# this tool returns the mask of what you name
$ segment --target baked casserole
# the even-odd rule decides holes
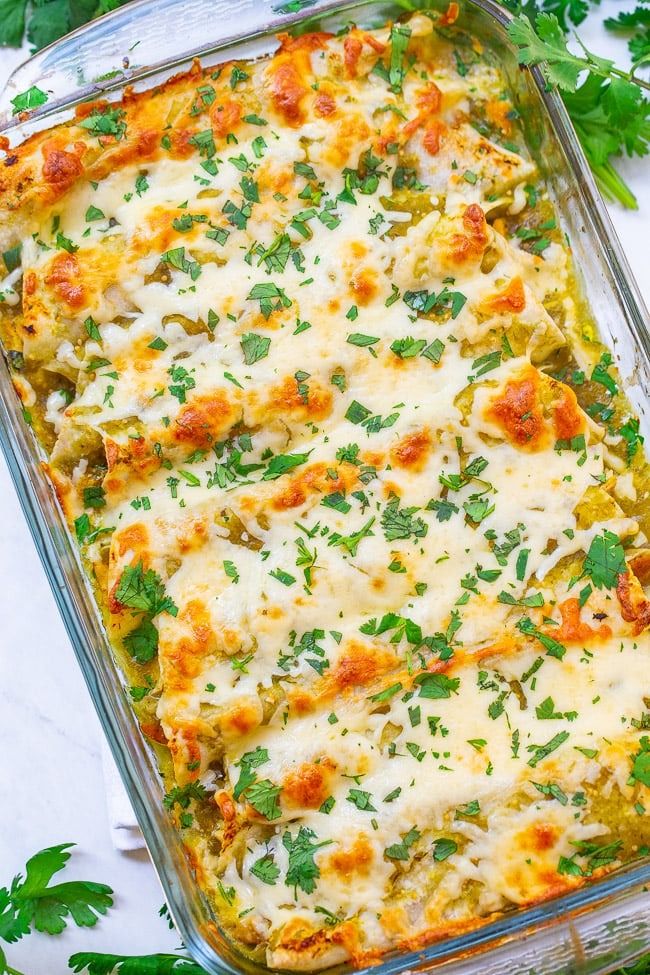
[[[380,29],[282,36],[274,57],[193,70],[115,103],[84,104],[73,119],[5,151],[0,178],[5,276],[0,286],[0,335],[24,413],[45,453],[47,471],[76,539],[142,727],[157,753],[166,784],[165,804],[182,833],[198,881],[236,942],[274,968],[313,970],[345,961],[366,965],[394,947],[416,947],[475,926],[496,913],[556,896],[648,852],[650,768],[649,474],[638,423],[625,399],[611,353],[601,345],[572,267],[571,250],[522,135],[518,114],[498,65],[456,23],[455,3],[443,14],[420,14]]]

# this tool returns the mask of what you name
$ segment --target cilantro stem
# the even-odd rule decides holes
[[[574,36],[584,53],[584,58],[574,55],[564,56],[563,60],[577,65],[593,74],[606,79],[614,76],[633,83],[646,90],[650,91],[650,83],[634,75],[634,68],[628,72],[616,67],[609,62],[602,63],[600,58],[588,50],[579,36],[574,31]]]
[[[597,165],[591,163],[592,171],[600,192],[608,198],[617,200],[628,209],[638,210],[638,202],[629,188],[610,162]]]
[[[627,72],[612,66],[607,73],[607,71],[599,71],[596,67],[592,67],[590,61],[590,69],[592,73],[599,74],[599,76],[606,78],[613,75],[626,81],[631,82],[644,89],[650,92],[650,83],[636,76],[633,70]]]

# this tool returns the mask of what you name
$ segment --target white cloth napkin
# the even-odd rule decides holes
[[[144,848],[145,844],[130,802],[128,798],[106,741],[102,735],[101,751],[109,824],[113,846],[120,851],[131,851]]]

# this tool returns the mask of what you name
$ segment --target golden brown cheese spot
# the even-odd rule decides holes
[[[353,151],[358,149],[359,145],[364,143],[371,135],[371,130],[362,116],[348,111],[334,127],[324,155],[325,160],[334,167],[341,168],[347,164]]]
[[[304,397],[299,387],[299,382],[292,376],[287,376],[280,385],[271,387],[266,407],[267,415],[285,417],[288,413],[294,420],[315,421],[322,420],[330,414],[332,406],[332,393],[328,388],[321,386],[317,379],[311,378],[307,380],[308,392]]]
[[[102,177],[109,174],[113,169],[133,163],[151,159],[158,155],[160,146],[160,132],[156,129],[135,131],[132,126],[129,138],[116,144],[100,161],[97,167],[92,167],[89,171],[90,175]]]
[[[81,268],[75,255],[60,251],[51,262],[49,271],[45,278],[45,282],[68,307],[74,310],[81,308],[86,302],[86,292],[82,282]]]
[[[374,859],[374,851],[365,834],[360,834],[350,847],[341,849],[331,854],[327,860],[327,865],[342,878],[350,880],[354,874],[368,876]]]
[[[429,155],[435,156],[440,150],[442,139],[447,127],[442,121],[433,119],[429,122],[426,127],[423,138],[423,146]]]
[[[530,832],[531,848],[539,852],[548,850],[553,848],[559,838],[560,832],[555,824],[543,823],[535,823]],[[525,849],[529,848],[526,843]]]
[[[562,385],[561,390],[561,398],[555,405],[553,411],[553,423],[557,440],[569,440],[583,432],[585,428],[585,422],[584,417],[578,405],[576,395],[570,387]]]
[[[220,715],[219,722],[222,732],[230,737],[235,738],[248,734],[260,725],[263,716],[261,706],[258,700],[241,700]]]
[[[350,282],[350,290],[358,304],[365,306],[375,297],[378,291],[377,276],[373,269],[367,268],[360,268],[353,276]]]
[[[177,233],[171,224],[183,211],[157,205],[147,212],[145,217],[144,226],[137,229],[130,244],[130,249],[134,255],[140,255],[145,256],[157,250],[164,251],[168,250],[177,237]]]
[[[536,371],[532,368],[527,370],[521,379],[509,381],[506,386],[487,411],[486,416],[498,425],[512,444],[521,449],[535,451],[544,449],[547,440],[542,409],[539,397],[540,380]]]
[[[337,477],[332,478],[329,473],[330,468],[323,462],[319,462],[308,467],[290,477],[288,482],[273,498],[271,502],[272,506],[275,510],[288,510],[303,505],[309,496],[314,493],[331,494],[338,492],[345,494],[353,486],[357,479],[358,469],[353,465],[346,463],[341,464],[337,469]]]
[[[149,722],[140,722],[140,729],[145,736],[151,740],[163,745],[168,745],[168,740],[162,727],[158,721],[153,721]]]
[[[210,614],[204,602],[199,599],[191,599],[179,613],[178,618],[190,626],[197,650],[203,655],[214,652],[216,648],[216,637],[212,626]]]
[[[312,713],[316,703],[314,695],[308,691],[300,688],[293,688],[289,687],[287,690],[287,699],[291,712],[299,716],[303,716]]]
[[[286,124],[296,127],[305,121],[306,114],[302,103],[311,90],[307,79],[312,74],[309,57],[310,43],[316,46],[322,46],[322,42],[314,41],[310,42],[308,38],[315,38],[319,35],[304,35],[300,38],[291,39],[284,43],[279,52],[272,60],[267,71],[267,80],[272,104],[277,113],[281,116]],[[302,45],[297,42],[304,41]]]
[[[363,42],[360,35],[351,33],[345,38],[343,46],[344,50],[344,63],[347,75],[350,79],[356,77],[357,70],[357,66],[363,47]]]
[[[35,293],[37,288],[38,280],[34,271],[30,269],[24,274],[23,289],[23,293],[24,297],[32,297]]]
[[[394,938],[400,938],[407,934],[411,927],[405,910],[402,905],[396,905],[385,908],[381,914],[380,921],[382,928],[389,937]]]
[[[308,970],[316,970],[328,966],[328,954],[334,945],[341,945],[353,960],[357,957],[359,946],[359,934],[356,922],[352,921],[342,922],[331,928],[314,929],[310,921],[298,916],[292,918],[283,926],[280,939],[273,953],[277,963],[274,967],[300,970],[305,968],[305,961],[309,962]]]
[[[335,764],[329,760],[325,760],[321,763],[304,763],[289,773],[284,779],[282,796],[285,803],[292,807],[301,808],[318,809],[328,797],[330,793],[329,785]]]
[[[104,445],[109,475],[113,472],[121,473],[123,476],[131,472],[143,478],[148,476],[159,469],[161,461],[159,456],[155,454],[149,441],[140,435],[139,437],[129,437],[127,441],[119,443],[109,438],[105,440]],[[107,490],[111,488],[110,478],[106,478],[103,486]],[[118,476],[115,488],[120,489],[117,485],[122,480]]]
[[[114,538],[119,555],[122,556],[131,551],[140,559],[149,546],[149,532],[147,526],[143,523],[137,522],[122,529],[115,533]]]
[[[394,664],[395,659],[393,655],[370,645],[354,641],[350,641],[341,655],[328,681],[334,684],[336,688],[346,691],[358,687],[365,687],[378,678],[386,669]]]
[[[229,400],[225,391],[217,390],[213,393],[195,397],[183,406],[176,418],[170,433],[175,442],[196,447],[205,447],[223,438],[235,422],[238,415],[236,407]]]
[[[192,521],[190,525],[183,525],[181,533],[177,534],[176,537],[178,548],[181,554],[186,554],[192,551],[197,551],[207,542],[209,535],[208,523],[204,519],[197,518]]]
[[[522,312],[526,306],[526,301],[522,279],[519,277],[514,277],[504,289],[494,294],[489,296],[481,301],[480,306],[480,311],[501,313],[505,314]]]
[[[195,679],[200,674],[203,665],[204,649],[197,641],[188,637],[182,637],[174,643],[164,646],[164,673],[165,685],[172,691],[187,690],[191,681]]]
[[[356,78],[358,71],[358,63],[365,45],[375,52],[381,54],[385,49],[385,45],[372,35],[360,30],[352,29],[345,38],[343,45],[344,56],[343,59],[346,74],[348,78]]]
[[[646,597],[643,589],[637,577],[629,570],[619,575],[617,587],[617,594],[621,607],[621,615],[625,621],[634,625],[634,633],[638,635],[645,629],[650,627],[650,600]]]
[[[400,439],[396,445],[391,448],[390,454],[392,465],[418,472],[422,471],[426,464],[427,459],[432,447],[432,438],[427,428],[407,435]]]
[[[76,143],[72,152],[68,151],[46,142],[43,147],[44,162],[42,169],[43,180],[55,191],[56,198],[61,195],[72,186],[83,173],[84,168],[81,159],[86,147],[84,143]]]
[[[433,82],[429,82],[426,87],[419,92],[416,97],[416,101],[419,111],[416,117],[407,123],[403,128],[403,137],[408,140],[411,136],[419,127],[432,121],[431,116],[436,115],[440,110],[442,103],[442,94],[437,85]]]
[[[327,90],[323,90],[321,85],[321,88],[316,95],[314,99],[314,111],[319,117],[326,118],[335,113],[337,109],[336,101],[332,93],[328,92]]]
[[[463,232],[451,235],[449,255],[453,263],[461,264],[481,258],[489,240],[484,212],[478,204],[471,204],[465,210],[462,218]]]
[[[611,628],[603,623],[595,629],[581,619],[581,608],[578,598],[570,598],[559,605],[562,622],[560,628],[552,627],[547,632],[555,639],[562,643],[585,643],[599,639],[608,639],[612,634]]]
[[[210,118],[214,135],[220,138],[224,138],[229,134],[235,131],[239,125],[242,113],[241,102],[230,98],[227,98],[212,106],[210,112]]]
[[[169,134],[170,148],[167,152],[172,159],[187,159],[197,151],[196,146],[192,144],[190,140],[195,137],[196,133],[192,130],[184,128],[173,129]]]
[[[329,40],[334,36],[330,33],[322,31],[313,31],[293,36],[287,33],[281,33],[277,35],[280,43],[279,53],[290,53],[295,52],[308,53],[313,51],[325,49]]]

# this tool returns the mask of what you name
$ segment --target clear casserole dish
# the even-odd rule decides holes
[[[3,445],[37,544],[91,692],[135,808],[178,927],[188,948],[209,972],[257,968],[233,949],[194,883],[178,836],[162,810],[159,778],[153,758],[137,727],[91,594],[50,487],[39,465],[39,455],[25,428],[7,373],[3,373]],[[277,31],[315,20],[320,28],[331,29],[353,18],[362,26],[374,26],[403,11],[388,3],[287,4],[286,14],[261,4],[223,5],[224,25],[239,17],[238,34],[201,40],[205,22],[213,21],[219,9],[200,4],[183,13],[191,27],[187,44],[169,40],[165,5],[152,10],[137,3],[43,52],[15,76],[4,96],[6,105],[14,94],[35,84],[52,89],[55,97],[22,126],[12,125],[7,107],[3,127],[12,136],[25,137],[45,120],[57,121],[77,102],[134,83],[147,87],[198,54],[206,63],[217,63],[225,57],[254,56],[270,49]],[[520,72],[503,28],[508,16],[488,4],[472,4],[463,9],[461,22],[499,52],[525,122],[528,145],[549,183],[583,277],[582,287],[591,300],[601,332],[615,351],[621,375],[627,380],[627,395],[647,428],[644,393],[649,385],[648,338],[641,303],[562,107],[554,94],[545,92],[540,77]],[[442,968],[449,971],[470,970],[479,963],[492,971],[529,971],[605,971],[645,950],[648,916],[644,913],[643,886],[650,875],[647,865],[633,865],[578,892],[534,908],[518,911],[417,953],[389,956],[383,963],[387,970]],[[99,81],[85,85],[82,63]],[[127,61],[132,55],[145,62],[132,68]],[[172,19],[177,8],[170,3],[167,16]],[[146,31],[148,40],[135,43]]]

